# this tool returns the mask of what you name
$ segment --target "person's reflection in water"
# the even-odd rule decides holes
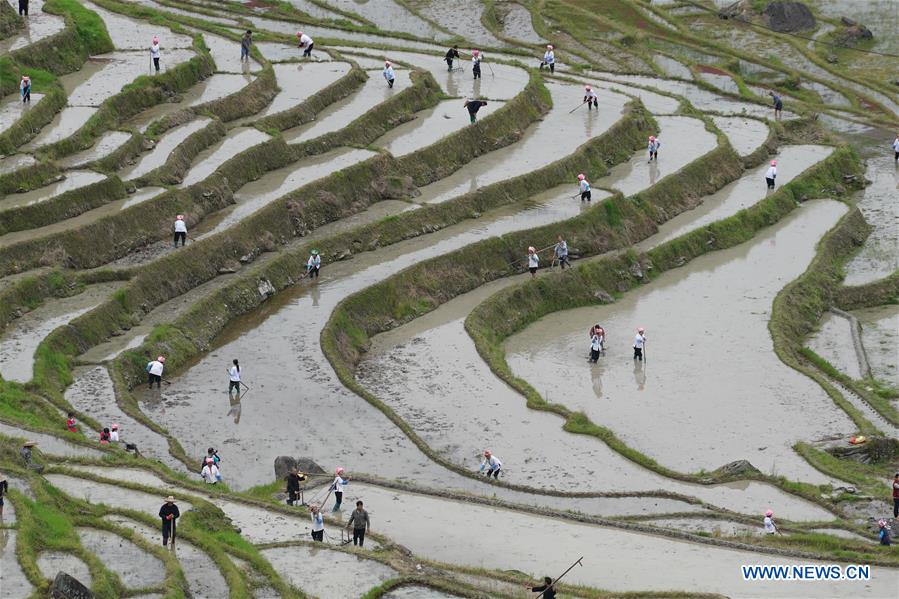
[[[604,366],[599,362],[591,365],[591,374],[593,390],[595,395],[598,399],[601,399],[603,395],[602,390],[602,377]]]
[[[321,295],[320,287],[318,285],[310,286],[310,295],[313,303],[313,307],[318,307]]]
[[[644,391],[646,382],[646,377],[645,362],[634,360],[634,368],[633,372],[638,391]]]
[[[233,395],[229,395],[230,409],[229,407],[228,416],[233,416],[235,424],[239,424],[241,413],[241,394],[240,393]]]
[[[657,162],[654,161],[649,163],[649,175],[650,185],[655,185],[659,178],[660,174]]]

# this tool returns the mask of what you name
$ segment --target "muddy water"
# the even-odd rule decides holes
[[[668,76],[680,78],[689,80],[694,78],[693,77],[691,70],[681,62],[662,54],[653,54],[653,60]]]
[[[733,94],[740,94],[739,89],[733,78],[729,76],[715,73],[700,72],[699,77],[706,82],[725,92]]]
[[[31,205],[46,201],[61,194],[105,179],[105,175],[92,171],[86,170],[82,171],[71,171],[65,174],[63,180],[23,193],[7,195],[4,199],[0,199],[0,210],[4,210]]]
[[[405,123],[389,131],[375,141],[373,145],[387,150],[396,156],[405,156],[430,145],[444,137],[452,134],[470,125],[470,119],[463,100],[445,100],[435,106],[416,113],[414,120]],[[478,118],[483,119],[503,106],[501,102],[490,102],[478,111]]]
[[[470,54],[463,48],[459,48],[463,55],[462,60],[454,62],[454,67],[462,66],[463,71],[449,72],[443,58],[445,50],[440,50],[438,54],[431,54],[401,51],[368,50],[364,53],[378,58],[401,62],[431,73],[444,91],[451,96],[465,98],[479,97],[488,99],[505,100],[511,99],[522,91],[528,83],[528,72],[521,68],[493,62],[490,53],[485,53],[481,68],[482,78],[473,80]]]
[[[17,531],[0,528],[0,587],[3,591],[5,598],[14,599],[24,599],[30,596],[34,590],[24,573],[17,559],[16,552],[16,543]]]
[[[200,239],[226,229],[279,198],[313,181],[374,156],[374,152],[358,149],[339,148],[331,151],[265,174],[257,180],[247,184],[235,193],[236,204],[221,211],[212,218],[203,222],[193,233],[194,239]]]
[[[316,457],[322,464],[345,460],[355,468],[385,476],[415,476],[420,466],[440,471],[414,448],[409,441],[382,416],[340,385],[320,351],[318,337],[330,311],[342,298],[424,258],[448,252],[489,236],[553,221],[572,215],[580,206],[568,199],[566,205],[553,204],[532,210],[506,209],[437,233],[360,255],[350,261],[324,265],[320,281],[313,285],[302,285],[226,331],[215,349],[186,372],[169,388],[142,397],[142,408],[175,435],[190,451],[207,447],[211,439],[233,458],[243,478],[228,484],[241,488],[270,480],[272,459],[286,453]],[[246,382],[255,389],[242,403],[240,418],[235,419],[222,383],[221,368],[237,355],[244,365]],[[320,426],[308,427],[308,414],[316,414]],[[287,371],[298,372],[289,382],[280,373]],[[356,430],[366,430],[365,440],[358,437]],[[301,392],[293,384],[303,380]],[[264,402],[252,397],[266,397]]]
[[[251,57],[248,62],[240,62],[240,42],[224,37],[212,34],[206,31],[195,31],[201,33],[216,66],[216,73],[236,73],[255,72],[262,68],[258,62]]]
[[[37,448],[43,453],[54,456],[69,457],[101,458],[104,454],[99,451],[84,446],[71,443],[55,436],[43,433],[39,433],[13,426],[0,422],[0,433],[15,438],[23,438],[37,443]],[[61,414],[60,421],[60,431],[64,419]]]
[[[760,536],[765,534],[761,518],[758,526],[752,526],[738,522],[715,519],[687,518],[667,518],[665,519],[654,519],[643,522],[646,524],[685,532],[700,533],[707,533],[713,537],[728,536],[740,536],[745,535]]]
[[[842,372],[855,379],[859,379],[863,377],[861,366],[857,357],[851,334],[851,324],[849,320],[841,316],[829,312],[824,314],[819,323],[819,329],[807,341],[807,346],[833,365]]]
[[[83,69],[71,75],[67,75],[63,79],[70,79],[69,84],[75,84],[70,92],[67,86],[69,106],[98,106],[110,96],[116,94],[125,86],[141,75],[149,75],[151,67],[149,53],[118,51],[89,58]],[[194,50],[173,48],[164,53],[161,63],[167,68],[187,61],[195,55]]]
[[[111,482],[121,480],[124,476],[129,482],[154,487],[171,489],[172,486],[150,471],[136,468],[131,468],[100,466],[73,465],[67,465],[67,467],[77,471],[92,474],[107,479]],[[179,489],[179,493],[171,493],[180,497],[191,497],[199,495],[184,492]],[[199,476],[195,472],[194,476]]]
[[[895,304],[854,311],[862,326],[862,339],[874,377],[894,387],[899,389],[899,370],[897,370],[897,341],[899,341],[899,308]]]
[[[210,175],[227,160],[239,153],[247,149],[270,139],[268,135],[254,128],[247,128],[243,127],[230,130],[224,139],[213,146],[198,154],[180,186],[185,187],[200,182]]]
[[[728,217],[754,205],[768,194],[764,176],[770,165],[766,163],[746,173],[741,177],[710,196],[706,196],[699,206],[673,218],[659,227],[659,232],[640,244],[639,248],[648,249],[696,229]],[[807,169],[831,154],[834,148],[827,146],[802,145],[781,147],[778,157],[778,171],[777,184],[781,186],[788,183]]]
[[[39,238],[80,227],[94,222],[106,216],[114,214],[128,207],[155,197],[166,190],[156,187],[146,187],[139,190],[123,199],[110,202],[99,207],[81,214],[75,217],[66,219],[43,227],[18,231],[0,236],[0,248],[5,247],[28,240]]]
[[[174,48],[192,48],[192,39],[188,36],[174,33],[167,28],[151,24],[146,21],[131,18],[105,9],[92,2],[82,0],[81,2],[84,6],[98,15],[103,21],[115,48],[121,50],[145,50],[148,56],[153,37],[158,36],[160,40],[162,63],[167,57],[167,50]]]
[[[655,134],[661,144],[656,161],[648,162],[648,151],[638,152],[629,161],[612,167],[610,175],[590,181],[594,187],[613,188],[628,196],[642,191],[717,147],[717,140],[714,134],[706,130],[703,122],[695,118],[674,116],[656,118],[660,130]],[[593,178],[587,173],[588,179]]]
[[[590,139],[605,132],[619,119],[627,98],[619,94],[599,92],[600,112],[583,110],[569,115],[571,100],[578,101],[582,99],[581,88],[575,85],[548,83],[554,106],[546,116],[526,130],[521,140],[510,146],[486,154],[467,164],[449,176],[422,188],[420,196],[414,200],[421,203],[438,203],[499,181],[527,173],[568,155]]]
[[[228,586],[217,565],[207,554],[186,541],[179,539],[172,553],[177,559],[181,566],[190,590],[194,597],[226,597],[229,593]],[[118,515],[107,515],[104,519],[120,526],[133,530],[150,543],[155,544],[159,542],[160,533],[156,528],[152,528],[132,519]]]
[[[629,445],[679,471],[713,470],[733,460],[746,459],[763,472],[815,483],[827,481],[791,450],[797,440],[811,441],[827,435],[852,433],[854,426],[821,390],[777,360],[766,324],[774,294],[803,271],[814,254],[816,242],[847,210],[845,205],[829,200],[809,203],[744,245],[698,258],[686,266],[660,275],[652,284],[629,293],[613,305],[559,312],[539,321],[507,342],[508,360],[514,372],[571,409],[584,411],[593,421],[609,427]],[[592,367],[582,360],[586,346],[584,323],[601,322],[609,333],[608,349],[600,364]],[[646,327],[654,358],[652,366],[631,360],[631,333],[638,324]],[[720,339],[727,339],[726,350],[722,352]],[[740,360],[743,355],[752,355],[752,360]]]
[[[23,104],[21,95],[17,92],[9,95],[0,100],[0,132],[4,132],[11,127],[25,114],[32,108],[37,105],[45,94],[31,93],[31,104]]]
[[[184,107],[196,106],[210,102],[219,99],[237,92],[247,85],[252,81],[251,77],[247,75],[218,73],[198,84],[191,89],[191,93],[195,88],[199,91],[184,100]]]
[[[44,127],[36,137],[21,148],[26,151],[31,151],[45,145],[57,142],[72,135],[76,131],[97,111],[97,107],[73,106],[66,106],[58,113],[49,124]]]
[[[744,582],[740,572],[740,564],[796,564],[797,560],[686,542],[616,529],[577,524],[561,523],[557,520],[510,511],[475,506],[406,493],[398,493],[363,485],[350,486],[347,495],[350,500],[362,497],[371,516],[373,530],[381,530],[417,555],[467,566],[518,570],[541,576],[546,572],[562,572],[570,565],[572,552],[583,555],[585,567],[572,570],[566,578],[569,583],[590,585],[614,591],[685,589],[700,592],[716,592],[731,596],[784,597],[784,583]],[[863,587],[820,582],[804,585],[794,583],[789,586],[790,597],[888,597],[899,583],[899,573],[892,569],[881,568],[873,571],[873,580]],[[432,527],[421,525],[422,518],[409,515],[436,514],[441,522],[440,534],[435,535]],[[709,571],[718,572],[714,577],[701,574]]]
[[[531,14],[527,8],[519,4],[510,2],[497,6],[498,12],[502,12],[502,30],[504,36],[529,44],[543,44],[547,42],[534,30]]]
[[[170,5],[158,3],[152,0],[133,0],[134,3],[149,7],[163,14],[168,13],[190,17],[226,26],[235,27],[236,23],[234,18],[219,17],[190,11],[177,8]]]
[[[315,18],[322,19],[331,19],[333,20],[346,19],[350,20],[345,16],[316,4],[311,0],[286,0],[288,4],[292,5],[300,11]]]
[[[57,164],[64,168],[73,168],[84,165],[95,160],[101,159],[120,147],[131,138],[131,134],[123,131],[108,131],[102,135],[89,149],[77,153],[57,161]]]
[[[634,464],[595,439],[562,431],[563,421],[555,415],[528,409],[521,397],[488,369],[464,329],[464,319],[472,308],[504,286],[514,283],[515,279],[489,284],[455,299],[411,323],[375,337],[366,359],[359,366],[359,379],[363,386],[393,408],[434,448],[445,457],[465,467],[477,468],[479,451],[489,446],[504,462],[507,482],[563,491],[575,488],[584,492],[641,492],[664,490],[698,498],[710,504],[750,515],[774,504],[784,518],[799,520],[831,519],[832,515],[818,507],[763,483],[745,482],[711,486],[693,485],[667,479]],[[697,507],[671,500],[648,498],[552,499],[553,507],[609,516],[695,511]],[[540,504],[538,499],[503,494],[499,496],[520,504]],[[472,396],[472,389],[477,389],[477,418],[471,418],[471,404],[458,398]],[[532,438],[540,437],[540,452],[534,452]],[[551,400],[557,399],[554,392],[547,391]],[[531,431],[527,436],[519,433],[524,429]]]
[[[481,16],[484,11],[484,4],[477,0],[459,0],[450,4],[418,1],[414,3],[424,16],[437,23],[442,27],[463,38],[477,47],[493,47],[497,48],[509,45],[497,38],[481,23]]]
[[[878,154],[868,159],[865,177],[872,182],[858,196],[857,204],[868,223],[872,224],[874,228],[861,250],[845,267],[846,277],[844,281],[845,285],[861,285],[886,276],[899,269],[899,204],[895,201],[899,193],[899,171],[886,144],[892,139],[885,131]]]
[[[166,132],[157,142],[153,149],[139,158],[135,164],[124,169],[118,173],[122,180],[128,180],[138,178],[163,165],[174,149],[182,143],[187,137],[205,127],[210,123],[211,119],[204,117],[200,117]]]
[[[368,589],[396,576],[397,571],[379,562],[340,552],[314,547],[303,546],[266,549],[261,552],[277,571],[282,572],[289,583],[305,592],[322,599],[339,599],[352,596],[359,596]],[[326,563],[333,571],[340,572],[339,576],[322,576],[321,563]]]
[[[76,410],[91,417],[103,426],[107,427],[114,423],[119,425],[120,443],[123,448],[125,443],[134,443],[144,456],[161,462],[177,471],[185,471],[184,465],[169,454],[167,440],[126,414],[117,404],[113,384],[105,367],[101,366],[78,367],[73,371],[74,383],[66,389],[65,398]]]
[[[711,117],[714,123],[727,137],[734,150],[741,156],[747,156],[756,150],[766,141],[769,134],[769,129],[768,125],[759,120],[742,117]]]
[[[302,103],[312,95],[320,91],[337,80],[348,72],[350,68],[349,63],[339,62],[331,62],[311,63],[307,62],[300,64],[275,64],[274,69],[278,85],[281,90],[265,110],[261,112],[259,116],[266,116],[287,110]]]
[[[384,595],[384,599],[454,599],[457,595],[450,595],[444,592],[428,587],[416,585],[403,586],[389,592]]]
[[[314,121],[284,131],[283,136],[288,143],[296,143],[306,141],[327,133],[336,131],[346,126],[369,110],[410,86],[411,82],[408,70],[396,71],[395,83],[392,89],[387,86],[380,72],[368,72],[369,77],[360,89],[347,98],[331,105],[317,115]]]
[[[160,584],[165,576],[165,568],[163,562],[155,556],[149,554],[132,542],[109,532],[90,528],[77,528],[77,532],[82,544],[87,550],[92,552],[102,561],[105,566],[119,577],[124,586],[135,588],[151,587]]]
[[[291,36],[295,36],[297,30],[301,27],[302,31],[311,36],[316,42],[316,47],[323,48],[324,44],[319,38],[326,38],[334,40],[346,40],[364,44],[388,45],[416,50],[440,51],[439,45],[372,34],[304,24],[300,26],[295,23],[280,21],[258,17],[248,17],[247,20],[257,29],[262,29]]]
[[[90,589],[92,582],[92,578],[88,566],[81,559],[74,555],[55,551],[47,551],[39,554],[37,560],[38,567],[45,578],[53,580],[59,572],[64,572],[75,578]]]
[[[168,485],[161,485],[157,496],[140,491],[136,491],[112,484],[99,483],[92,480],[82,479],[67,475],[57,474],[50,474],[43,477],[52,485],[63,492],[74,497],[96,504],[104,504],[110,507],[143,511],[155,516],[166,498],[170,493],[175,496],[181,515],[192,508],[191,504],[183,499],[184,495],[170,489]]]
[[[680,100],[640,88],[626,85],[604,82],[597,82],[587,81],[596,89],[604,89],[630,95],[638,98],[650,113],[657,115],[674,114],[680,107]]]
[[[32,378],[34,361],[34,353],[40,343],[52,331],[103,302],[122,283],[105,283],[88,286],[82,293],[71,297],[47,300],[43,305],[17,319],[4,330],[0,342],[0,374],[4,379],[27,383]]]
[[[65,21],[61,16],[43,12],[43,0],[31,0],[29,4],[29,16],[24,18],[25,27],[14,33],[9,37],[0,41],[0,56],[8,53],[35,43],[64,29]],[[17,3],[9,1],[13,8],[17,10]]]
[[[438,40],[447,39],[451,36],[414,14],[394,0],[328,0],[328,4],[344,11],[358,15],[371,22],[381,30],[411,33],[421,38]]]
[[[8,174],[15,171],[32,165],[37,162],[35,158],[29,154],[16,154],[0,158],[0,174]]]

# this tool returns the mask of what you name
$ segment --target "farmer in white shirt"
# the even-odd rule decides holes
[[[658,150],[661,144],[659,140],[654,136],[649,136],[648,140],[648,144],[647,148],[649,153],[649,161],[651,162],[653,159],[658,160]]]
[[[579,183],[579,188],[581,201],[591,201],[591,188],[589,182],[583,173],[577,176]]]
[[[187,228],[183,215],[178,214],[173,225],[174,235],[174,245],[177,249],[179,240],[181,241],[182,248],[186,243]]]
[[[774,534],[778,532],[775,524],[773,520],[774,512],[770,509],[766,511],[764,521],[763,521],[766,534]]]
[[[118,424],[113,423],[110,428],[111,428],[110,437],[110,441],[114,443],[119,443],[119,433]]]
[[[777,173],[777,160],[772,160],[769,167],[766,172],[765,177],[768,189],[775,189],[775,180]]]
[[[320,509],[317,505],[310,506],[312,525],[312,539],[316,542],[323,542],[324,532],[324,525],[323,516]]]
[[[345,472],[344,468],[338,467],[335,471],[335,478],[331,486],[331,491],[333,491],[335,495],[335,504],[332,511],[338,511],[341,506],[345,487],[349,482],[349,477],[344,478],[343,476]]]
[[[555,60],[554,57],[554,49],[553,45],[547,45],[546,48],[543,59],[540,65],[540,69],[542,70],[544,66],[549,66],[551,73],[554,73]]]
[[[491,450],[484,450],[484,459],[480,466],[480,471],[485,473],[488,478],[492,476],[497,480],[502,467],[502,463],[496,456],[492,455]]]
[[[897,134],[897,135],[891,146],[894,152],[894,161],[899,162],[899,134]]]
[[[148,376],[148,388],[152,390],[155,381],[157,388],[161,388],[161,383],[164,367],[165,357],[159,355],[156,360],[148,362],[146,369]]]
[[[236,392],[238,396],[240,395],[241,377],[241,372],[238,359],[233,359],[232,365],[228,371],[229,375],[229,398],[232,394],[232,390]]]
[[[299,30],[296,34],[299,42],[299,47],[304,48],[303,57],[311,57],[311,53],[313,49],[314,42],[310,36],[306,34]]]
[[[633,349],[634,347],[634,355],[633,359],[643,361],[643,350],[645,345],[646,337],[644,333],[644,327],[639,327],[634,340]]]
[[[306,275],[310,278],[318,278],[321,266],[321,257],[319,251],[316,249],[312,249],[306,265],[307,269]]]
[[[201,472],[201,476],[207,484],[215,484],[221,480],[221,475],[219,470],[212,458],[207,458],[204,466]]]
[[[150,49],[150,53],[155,70],[156,73],[158,73],[160,69],[160,60],[161,52],[160,41],[158,37],[154,36],[151,43]]]
[[[585,85],[585,93],[583,102],[588,104],[588,110],[592,110],[593,107],[596,107],[598,111],[598,97],[596,93],[590,85]]]
[[[532,276],[535,277],[539,266],[539,257],[536,252],[536,250],[532,245],[528,249],[528,254],[527,258],[528,264],[528,269]]]
[[[395,79],[395,74],[394,70],[390,61],[385,61],[385,66],[382,74],[388,84],[389,89],[393,87]]]

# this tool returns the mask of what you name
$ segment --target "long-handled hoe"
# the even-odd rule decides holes
[[[564,572],[551,583],[547,588],[552,588],[570,571],[577,565],[582,565],[583,556],[576,561]],[[545,589],[544,591],[537,595],[536,599],[541,599],[546,591]]]

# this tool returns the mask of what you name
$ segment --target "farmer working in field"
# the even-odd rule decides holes
[[[458,50],[458,46],[455,45],[447,51],[444,59],[448,66],[448,71],[452,71],[454,59],[459,59],[460,57]]]
[[[304,49],[303,56],[305,58],[311,57],[311,53],[314,46],[314,42],[310,36],[299,30],[296,35],[298,39],[299,47]]]
[[[477,120],[477,113],[481,107],[488,105],[486,101],[478,100],[466,100],[464,106],[467,110],[469,114],[471,123],[475,123]]]

